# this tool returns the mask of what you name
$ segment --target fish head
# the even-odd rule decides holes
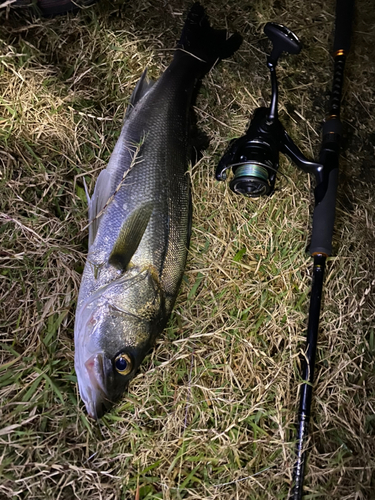
[[[82,304],[77,314],[75,329],[75,368],[81,396],[91,417],[98,419],[119,399],[136,373],[139,366],[152,345],[156,336],[164,327],[162,320],[162,295],[160,289],[152,281],[147,273],[141,273],[134,279],[121,280],[106,287]]]

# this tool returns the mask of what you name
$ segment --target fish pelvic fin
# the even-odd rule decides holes
[[[147,94],[155,82],[152,80],[148,79],[147,74],[147,67],[143,73],[136,86],[130,98],[130,102],[125,114],[125,120],[129,118],[136,104],[141,98]]]
[[[198,2],[194,3],[187,16],[177,48],[189,53],[196,58],[207,64],[206,72],[218,61],[232,56],[240,46],[242,42],[242,38],[239,33],[235,33],[229,36],[227,30],[218,30],[211,27],[208,17],[202,5]]]
[[[108,263],[117,269],[125,271],[129,264],[140,243],[148,225],[153,209],[153,202],[148,202],[139,207],[130,214],[124,222],[121,228],[120,232],[109,257]]]

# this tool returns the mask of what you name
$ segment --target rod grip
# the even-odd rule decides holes
[[[312,236],[309,251],[311,255],[318,253],[324,254],[328,256],[332,254],[332,240],[335,216],[335,211],[336,197],[338,182],[338,155],[332,151],[324,152],[325,160],[323,164],[327,171],[324,181],[315,188],[315,197],[316,203],[313,214],[313,219]]]
[[[337,0],[336,5],[336,12],[335,35],[333,49],[335,54],[338,50],[342,50],[346,53],[350,50],[351,34],[351,29],[354,13],[354,0]]]

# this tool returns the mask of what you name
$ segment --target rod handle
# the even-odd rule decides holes
[[[337,0],[336,5],[336,12],[335,35],[333,49],[335,54],[338,50],[342,50],[346,53],[350,50],[351,34],[351,30],[352,22],[354,15],[354,0]]]
[[[323,146],[320,157],[320,161],[323,165],[325,173],[322,182],[315,187],[315,206],[313,214],[312,235],[309,249],[310,255],[319,254],[330,256],[332,252],[332,239],[334,226],[336,197],[338,182],[339,164],[338,143],[333,143],[332,148]]]

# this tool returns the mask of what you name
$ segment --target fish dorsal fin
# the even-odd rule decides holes
[[[90,224],[89,229],[89,249],[94,241],[96,236],[99,224],[100,219],[102,214],[101,213],[109,199],[111,195],[111,176],[107,169],[101,171],[96,182],[95,188],[92,196],[89,200],[89,220]]]
[[[147,94],[155,82],[147,78],[147,67],[143,73],[136,86],[130,98],[130,102],[125,114],[125,119],[129,117],[132,111],[136,104],[143,96]]]
[[[131,213],[124,222],[121,229],[108,260],[109,264],[120,270],[126,270],[141,241],[150,219],[153,208],[153,202],[148,202],[139,207]]]

